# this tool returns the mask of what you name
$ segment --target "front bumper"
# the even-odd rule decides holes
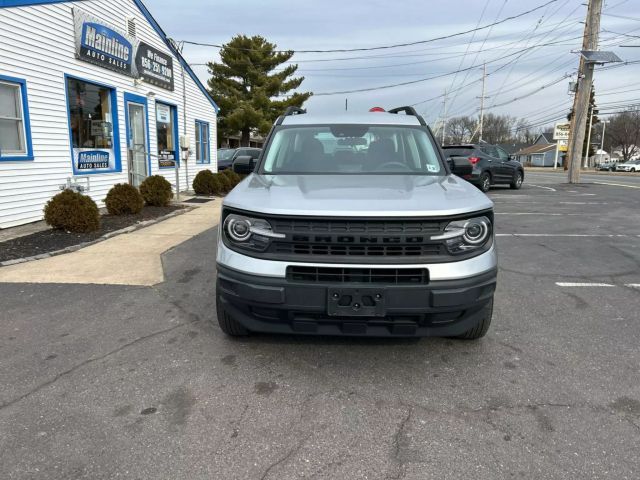
[[[233,318],[250,331],[259,332],[297,334],[390,337],[453,336],[462,334],[475,326],[486,313],[484,309],[492,300],[496,285],[497,268],[465,279],[433,281],[423,285],[387,285],[308,283],[278,278],[249,275],[218,265],[217,288],[219,305]],[[379,290],[384,297],[385,307],[384,316],[369,316],[329,315],[329,293],[337,288],[375,291]]]

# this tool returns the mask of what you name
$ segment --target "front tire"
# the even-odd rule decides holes
[[[516,190],[521,188],[523,181],[523,175],[521,171],[516,171],[513,178],[511,183],[510,184],[510,188],[512,189],[516,189]]]
[[[485,172],[484,172],[480,175],[479,182],[479,187],[481,191],[485,193],[489,191],[491,186],[491,177],[489,173]]]
[[[216,295],[216,310],[218,323],[220,328],[226,335],[234,337],[243,336],[247,336],[250,332],[240,323],[229,315],[224,308],[219,295]]]
[[[475,340],[484,337],[489,329],[491,322],[492,318],[493,306],[493,298],[492,298],[482,310],[481,319],[477,323],[477,324],[467,331],[457,337],[457,338],[465,340]]]

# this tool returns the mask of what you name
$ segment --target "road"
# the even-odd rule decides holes
[[[495,202],[500,269],[493,324],[487,337],[475,343],[448,339],[392,340],[259,336],[238,340],[226,338],[214,323],[215,230],[208,230],[164,254],[165,282],[153,287],[70,285],[1,284],[0,390],[0,478],[5,479],[369,479],[637,479],[640,471],[640,314],[640,188],[598,184],[566,185],[556,175],[529,174],[520,192],[497,187],[489,193]],[[617,177],[609,183],[636,183],[636,178]]]
[[[622,175],[600,172],[598,173],[582,173],[580,177],[582,183],[608,184],[640,186],[640,173],[634,174],[635,173]],[[551,171],[549,173],[543,172],[527,172],[527,178],[533,180],[541,180],[545,182],[558,183],[565,182],[567,177],[567,173],[561,170],[555,172]]]

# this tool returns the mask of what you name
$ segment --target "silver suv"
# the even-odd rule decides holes
[[[222,331],[233,336],[257,332],[330,335],[411,337],[416,336],[442,336],[475,339],[485,335],[490,325],[497,271],[492,202],[474,186],[453,174],[466,175],[471,167],[467,159],[446,161],[429,127],[411,106],[385,112],[323,116],[306,114],[304,110],[290,107],[276,122],[255,165],[250,157],[239,157],[233,164],[237,173],[251,173],[224,199],[217,253],[217,318]]]

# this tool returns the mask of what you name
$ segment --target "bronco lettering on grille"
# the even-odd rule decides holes
[[[351,244],[353,243],[374,244],[378,243],[383,244],[400,244],[404,243],[415,244],[425,243],[425,237],[421,236],[413,236],[401,237],[397,236],[391,237],[359,236],[330,236],[324,235],[320,236],[292,235],[292,241],[297,242],[329,244]]]

